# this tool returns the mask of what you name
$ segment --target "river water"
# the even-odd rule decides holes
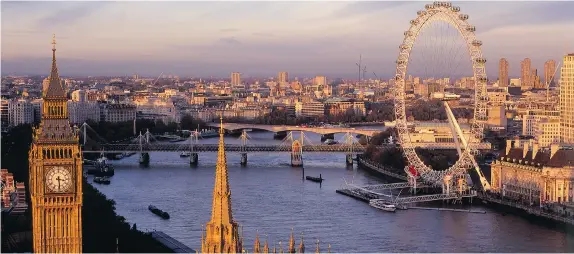
[[[505,215],[481,206],[472,207],[477,210],[486,210],[487,214],[426,210],[399,210],[395,213],[384,212],[371,207],[367,204],[335,192],[347,180],[359,184],[375,184],[385,182],[381,176],[364,170],[346,166],[344,153],[304,153],[305,175],[317,176],[321,174],[325,181],[321,184],[302,180],[301,168],[290,168],[289,153],[253,153],[248,155],[248,166],[241,167],[239,154],[228,153],[227,157],[234,219],[243,227],[245,248],[251,251],[257,230],[262,241],[267,238],[272,248],[275,243],[279,250],[279,240],[286,252],[290,233],[294,229],[298,246],[301,232],[303,233],[307,252],[314,252],[316,239],[320,240],[322,252],[330,243],[332,252],[574,252],[574,238],[568,234],[514,215]],[[94,185],[108,197],[116,201],[117,213],[125,217],[131,223],[136,223],[139,230],[162,231],[194,249],[200,249],[201,228],[210,218],[216,153],[200,153],[198,167],[190,168],[187,158],[180,158],[178,153],[155,152],[150,154],[151,159],[150,168],[139,168],[137,155],[112,162],[116,170],[111,185]],[[278,144],[282,141],[272,139],[273,134],[268,132],[250,132],[251,144]],[[150,203],[171,214],[171,219],[163,220],[147,210]],[[321,136],[307,132],[306,137],[317,145]],[[226,136],[226,143],[241,143],[236,137]],[[203,143],[217,143],[217,137],[199,141]],[[341,139],[343,135],[336,135],[335,139]]]

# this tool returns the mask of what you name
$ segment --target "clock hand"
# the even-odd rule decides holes
[[[58,182],[58,190],[60,190],[61,186],[60,185],[60,181],[62,180],[59,175],[56,179]]]

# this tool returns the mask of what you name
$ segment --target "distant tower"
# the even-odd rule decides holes
[[[236,72],[232,72],[231,75],[231,85],[233,86],[237,86],[241,84],[241,82],[240,73]]]
[[[77,133],[69,124],[67,108],[67,97],[59,76],[56,61],[55,37],[53,43],[53,55],[51,73],[49,77],[49,84],[43,95],[42,118],[38,127],[33,129],[32,144],[29,153],[29,184],[32,207],[32,217],[33,251],[39,253],[82,253],[82,164],[83,160]]]
[[[521,83],[522,89],[520,90],[528,90],[532,88],[531,73],[531,61],[529,58],[525,58],[521,63]]]
[[[278,83],[287,83],[289,81],[288,78],[288,73],[286,72],[279,72],[278,75]]]
[[[509,65],[508,61],[505,58],[501,58],[499,64],[499,87],[508,87],[509,83],[509,79],[508,75]]]
[[[532,73],[530,78],[532,83],[532,87],[538,89],[543,88],[540,78],[537,73],[537,69],[535,68],[531,70]]]
[[[327,83],[326,77],[324,76],[316,76],[314,80],[314,85],[319,86],[325,86]]]
[[[206,224],[206,234],[204,238],[202,234],[202,253],[242,253],[242,242],[239,237],[238,223],[233,220],[231,202],[231,192],[229,184],[225,150],[223,122],[221,117],[219,146],[218,147],[218,156],[216,165],[215,182],[213,193],[211,220]]]
[[[553,86],[554,86],[554,78],[553,76],[555,72],[556,66],[556,62],[553,60],[549,60],[545,62],[544,67],[544,76],[545,80],[544,85]]]
[[[560,87],[560,112],[561,122],[560,120],[561,130],[562,142],[567,143],[574,144],[574,97],[571,95],[574,94],[574,53],[571,53],[563,57],[563,62],[561,70]]]

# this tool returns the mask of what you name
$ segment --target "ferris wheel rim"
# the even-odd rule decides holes
[[[459,13],[460,8],[444,2],[436,2],[432,4],[427,4],[424,11],[417,11],[417,18],[410,21],[409,30],[405,32],[403,42],[399,47],[400,51],[397,61],[394,89],[394,103],[399,141],[403,147],[403,152],[409,164],[405,169],[406,173],[411,177],[419,177],[428,182],[440,183],[446,175],[461,174],[474,165],[472,156],[476,151],[477,145],[481,142],[484,128],[482,121],[486,119],[486,79],[485,62],[480,47],[482,43],[475,38],[475,27],[468,23],[468,15]],[[435,171],[424,163],[416,153],[415,147],[411,141],[408,129],[405,101],[405,79],[411,52],[420,32],[430,23],[440,21],[448,23],[456,29],[465,41],[472,65],[473,75],[475,82],[475,95],[473,121],[471,125],[471,135],[468,141],[468,146],[455,164],[443,171]],[[415,170],[414,175],[411,170],[413,166]]]

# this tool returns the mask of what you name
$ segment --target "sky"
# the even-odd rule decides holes
[[[291,77],[325,75],[329,78],[352,78],[357,76],[357,63],[362,53],[362,64],[367,66],[367,78],[377,76],[386,78],[394,76],[396,58],[410,20],[416,18],[416,12],[430,2],[353,1],[283,2],[272,1],[250,2],[163,2],[106,2],[102,1],[86,2],[67,1],[45,2],[11,2],[1,1],[1,74],[38,74],[47,75],[50,69],[52,33],[56,33],[58,66],[61,75],[142,75],[155,76],[161,73],[197,77],[229,77],[230,72],[240,72],[244,76],[276,76],[278,71],[288,71]],[[469,15],[469,23],[477,27],[476,36],[483,41],[482,51],[487,61],[487,75],[498,77],[498,60],[503,56],[510,61],[510,76],[519,76],[521,59],[528,57],[532,59],[533,65],[541,74],[545,60],[553,59],[560,63],[565,54],[574,52],[574,2],[453,2],[461,8],[461,12]],[[458,58],[470,59],[467,53]]]

